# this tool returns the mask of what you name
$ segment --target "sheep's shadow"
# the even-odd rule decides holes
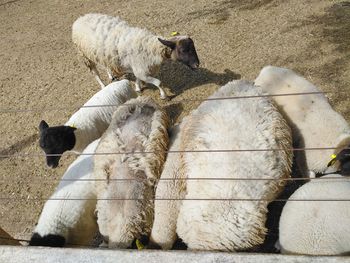
[[[221,86],[225,84],[230,81],[241,78],[241,75],[234,72],[228,69],[224,69],[224,73],[216,73],[204,68],[200,68],[196,70],[192,70],[182,64],[170,61],[171,62],[164,63],[160,71],[159,77],[163,85],[169,88],[174,95],[175,96],[179,95],[186,90],[203,85],[213,83],[217,85]]]
[[[38,134],[33,134],[29,136],[28,136],[21,140],[13,144],[7,148],[3,149],[0,150],[0,161],[4,160],[10,156],[15,154],[19,152],[34,142],[38,139]]]
[[[13,3],[21,1],[22,0],[10,0],[12,1],[8,1],[0,4],[0,6],[2,6]]]
[[[176,121],[182,112],[183,110],[183,105],[180,103],[173,103],[175,104],[170,104],[164,107],[164,109],[167,113],[171,122],[171,126],[175,124],[176,122]]]

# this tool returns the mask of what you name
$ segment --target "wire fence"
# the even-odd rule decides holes
[[[306,199],[280,198],[275,199],[259,198],[240,198],[153,198],[147,200],[154,201],[194,201],[198,202],[205,201],[216,202],[214,201],[237,202],[284,202],[288,201],[295,202],[350,202],[350,199],[330,198]],[[350,177],[304,178],[306,177],[284,178],[211,178],[204,177],[200,178],[161,178],[156,181],[243,181],[268,181],[291,182],[320,181],[325,180],[349,182]],[[289,151],[293,152],[304,151],[316,151],[335,150],[335,147],[330,146],[328,147],[294,148],[286,149],[224,149],[202,150],[171,150],[165,152],[168,154],[205,153],[215,154],[216,153],[229,153],[283,151]],[[217,101],[243,99],[249,99],[266,98],[271,97],[317,95],[348,93],[344,90],[328,91],[276,94],[269,94],[246,96],[236,96],[220,98],[190,99],[172,100],[172,103],[201,102],[208,101]],[[35,197],[0,196],[0,201],[19,201],[23,202],[46,201],[144,201],[146,198],[81,198],[51,197],[47,198]],[[84,109],[103,107],[114,107],[119,106],[112,104],[105,104],[101,105],[85,105],[81,106],[77,105],[66,107],[21,108],[0,108],[0,114],[15,113],[26,113],[56,111],[64,111],[78,109]],[[104,181],[115,182],[144,181],[150,179],[130,178],[131,179],[119,178],[104,179],[98,178],[77,178],[63,178],[59,179],[49,178],[30,178],[28,175],[27,179],[33,182],[37,180],[43,181],[92,182]],[[94,153],[67,153],[69,154],[90,156],[91,155],[124,155],[147,154],[153,154],[157,152],[145,152],[132,151],[128,152],[116,152]],[[22,153],[18,154],[1,154],[0,158],[15,158],[44,157],[45,153]],[[26,239],[18,239],[0,236],[0,239],[17,241],[22,242],[30,242]],[[68,243],[67,246],[88,247],[92,247],[96,248],[96,246],[90,246]],[[45,156],[60,156],[64,154],[48,154]],[[0,179],[2,182],[8,182],[10,178]],[[14,177],[11,181],[21,180]],[[332,174],[330,173],[324,173],[321,175]],[[338,170],[333,173],[338,173]]]
[[[303,177],[276,178],[263,178],[265,177],[257,178],[245,178],[241,177],[233,178],[204,177],[188,178],[160,178],[155,181],[325,181],[323,180],[332,181],[339,181],[346,182],[350,181],[350,176],[348,177],[342,176],[344,177],[317,177],[313,178]],[[24,178],[33,182],[33,180],[42,182],[45,181],[76,182],[117,182],[140,181],[146,181],[153,180],[155,179],[139,178],[87,178],[59,178],[61,179],[43,177],[39,178],[32,178],[28,176]],[[2,178],[0,181],[18,181],[23,180],[23,178]],[[323,173],[320,175],[327,175],[340,173],[340,170],[328,173]]]
[[[338,90],[336,91],[321,91],[309,92],[291,93],[269,94],[255,95],[239,96],[235,96],[212,98],[185,99],[177,100],[171,100],[175,104],[180,103],[196,102],[213,101],[227,100],[244,99],[254,99],[258,98],[279,97],[299,96],[310,95],[330,94],[349,93],[345,90]],[[0,108],[0,113],[19,113],[38,112],[59,111],[76,110],[85,108],[86,109],[90,108],[109,107],[125,106],[124,104],[120,105],[110,104],[102,104],[100,105],[79,105],[60,107],[53,107],[31,108]],[[132,105],[131,103],[127,105]]]
[[[344,201],[349,203],[350,199],[340,199],[338,198],[334,199],[330,198],[314,199],[278,199],[256,198],[154,198],[150,199],[144,198],[30,198],[20,197],[22,198],[16,197],[0,197],[0,201],[17,201],[21,200],[26,201],[142,201],[146,200],[151,201],[226,201],[249,202],[284,202],[288,201],[297,202],[342,202]]]
[[[298,148],[275,148],[267,149],[269,148],[261,149],[215,149],[209,150],[211,149],[203,150],[173,150],[163,151],[167,154],[186,153],[230,153],[253,152],[272,152],[281,151],[286,152],[291,151],[295,152],[304,151],[315,151],[330,150],[334,150],[338,148],[332,147],[320,147]],[[59,154],[59,153],[48,154],[40,153],[34,153],[12,154],[1,154],[0,158],[20,158],[37,157],[41,157],[46,156],[53,157],[62,156],[63,154],[83,156],[100,155],[121,155],[154,154],[159,153],[155,151],[128,151],[126,152],[100,152],[82,153],[68,152]],[[350,149],[348,146],[342,149]]]

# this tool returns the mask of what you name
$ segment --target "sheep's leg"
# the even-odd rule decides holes
[[[176,240],[177,235],[176,232],[177,220],[179,212],[182,202],[179,200],[170,201],[160,200],[156,200],[154,210],[154,220],[152,229],[150,237],[150,244],[159,246],[165,250],[171,249]],[[180,188],[179,190],[180,194],[179,199],[183,198]],[[168,198],[166,197],[162,197],[157,196],[156,199]]]
[[[168,98],[164,90],[160,87],[160,82],[161,84],[160,80],[157,79],[149,76],[148,76],[143,79],[142,80],[147,83],[150,83],[157,87],[158,87],[159,91],[160,91],[160,95],[161,99],[166,99]]]
[[[141,92],[142,90],[142,81],[138,78],[136,78],[135,89],[136,92]]]
[[[101,87],[102,88],[106,87],[105,86],[104,84],[100,78],[99,73],[96,67],[96,64],[90,60],[86,58],[85,58],[84,62],[89,69],[95,77],[95,78]]]
[[[112,82],[114,78],[114,76],[113,78],[112,71],[108,68],[107,69],[107,73],[108,77]]]
[[[102,90],[105,86],[105,85],[100,78],[98,72],[96,68],[92,70],[93,75],[94,73],[95,78],[101,87]]]

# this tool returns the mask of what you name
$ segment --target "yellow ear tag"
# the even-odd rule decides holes
[[[327,165],[327,167],[332,166],[336,161],[337,154],[336,156],[336,154],[332,154],[331,157],[331,159]]]
[[[76,127],[73,123],[72,125],[69,125],[69,127],[77,129],[76,128]]]
[[[140,250],[144,249],[145,246],[142,244],[140,240],[136,239],[136,246],[138,250]]]
[[[171,31],[171,36],[175,36],[179,35],[179,32],[175,31],[173,31],[172,33]]]

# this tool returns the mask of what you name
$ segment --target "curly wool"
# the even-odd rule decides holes
[[[350,193],[350,182],[338,174],[331,174],[305,184],[296,191],[291,196],[284,207],[281,215],[279,227],[279,239],[282,253],[289,254],[326,255],[345,255],[350,253],[350,229],[347,227],[350,223],[350,210],[348,201],[291,201],[294,200],[308,200],[349,199]]]
[[[158,107],[150,98],[140,97],[130,101],[116,111],[111,124],[101,139],[97,152],[149,152],[145,154],[140,153],[105,156],[96,156],[94,173],[96,178],[107,179],[107,182],[96,182],[96,192],[99,198],[106,199],[137,199],[139,200],[107,201],[100,200],[97,204],[98,222],[100,232],[108,242],[109,247],[128,248],[134,239],[150,233],[153,219],[154,182],[159,178],[165,159],[165,154],[168,144],[168,118],[165,112]],[[121,179],[125,181],[112,181]]]
[[[175,173],[175,169],[170,169],[171,174],[164,174],[169,170],[164,170],[162,176],[173,178],[178,177],[192,179],[185,182],[185,190],[178,184],[180,189],[173,190],[174,196],[169,196],[167,192],[159,192],[167,187],[157,188],[156,198],[177,198],[185,194],[185,199],[275,199],[283,188],[284,182],[264,180],[259,181],[215,180],[192,180],[196,178],[269,178],[274,179],[287,178],[290,174],[292,159],[290,129],[271,101],[267,98],[252,99],[248,104],[245,100],[231,100],[227,101],[217,100],[203,102],[185,121],[179,132],[179,150],[191,151],[196,150],[268,149],[277,148],[282,151],[240,152],[215,152],[189,152],[182,154],[178,160],[178,167],[183,167],[181,174]],[[151,240],[156,243],[158,239],[169,248],[171,239],[165,235],[176,233],[188,245],[189,249],[231,251],[251,248],[262,243],[266,233],[265,225],[268,201],[245,202],[241,201],[183,201],[178,205],[180,211],[174,211],[172,203],[164,204],[159,208],[166,209],[171,206],[171,210],[160,211],[156,202],[155,212],[156,217],[165,214],[178,215],[175,219],[168,215],[168,220],[177,220],[175,225],[174,221],[169,223],[159,218],[154,220],[162,225],[153,225]],[[258,95],[262,94],[260,89],[245,81],[233,81],[222,87],[209,98]],[[176,231],[167,227],[176,225]]]
[[[131,27],[124,21],[117,17],[100,14],[86,14],[75,21],[72,27],[72,39],[78,50],[84,57],[98,64],[100,64],[119,73],[134,73],[136,77],[141,79],[158,71],[167,48],[159,42],[156,36],[147,30],[135,27]]]

